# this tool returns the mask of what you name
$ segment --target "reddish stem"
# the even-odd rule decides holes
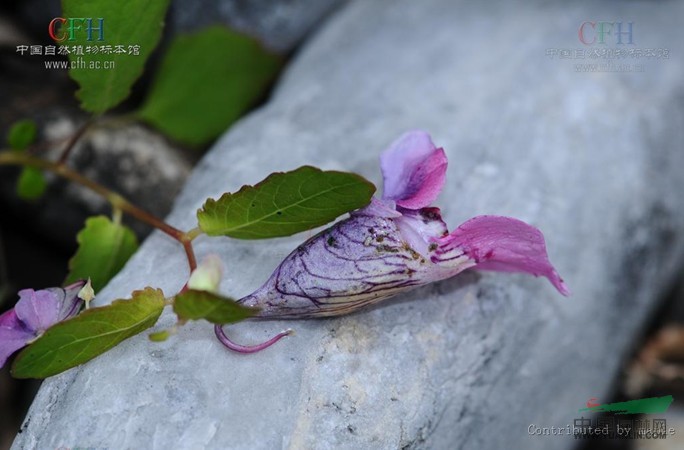
[[[168,224],[162,220],[133,204],[118,194],[62,164],[54,162],[19,152],[0,152],[0,164],[30,166],[49,171],[88,188],[109,201],[113,208],[117,208],[135,218],[160,230],[179,242],[183,245],[191,272],[195,269],[197,265],[192,244],[193,238],[200,234],[193,230],[188,234]]]
[[[72,150],[80,139],[85,133],[89,127],[93,124],[93,119],[88,120],[80,127],[77,130],[69,139],[58,160],[58,165],[64,165],[66,162]]]
[[[223,329],[223,325],[215,325],[215,333],[220,342],[229,349],[242,354],[249,354],[258,352],[271,346],[284,337],[292,334],[293,330],[289,329],[279,333],[270,339],[260,344],[250,346],[246,346],[235,343],[228,338]]]

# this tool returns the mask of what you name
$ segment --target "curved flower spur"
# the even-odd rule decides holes
[[[488,215],[474,217],[449,233],[438,208],[430,206],[443,188],[448,160],[443,149],[435,147],[429,135],[421,130],[403,134],[380,157],[385,190],[381,200],[373,198],[370,204],[309,239],[288,255],[262,287],[238,301],[244,305],[262,308],[256,319],[293,319],[326,317],[346,314],[408,290],[433,282],[449,278],[469,268],[509,272],[520,272],[546,277],[562,295],[569,295],[569,290],[548,259],[543,235],[538,229],[514,218]],[[251,353],[269,346],[290,332],[283,332],[263,344],[247,347],[230,342],[220,325],[215,328],[217,337],[228,348],[244,353]]]

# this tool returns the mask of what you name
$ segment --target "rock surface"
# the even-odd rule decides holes
[[[222,24],[251,35],[263,42],[266,47],[280,53],[286,53],[293,50],[306,35],[320,23],[322,19],[346,0],[200,0],[191,2],[176,1],[172,3],[169,25],[173,33],[194,31],[210,25]]]
[[[45,381],[12,448],[35,449],[63,447],[292,449],[427,448],[573,448],[577,442],[569,436],[529,436],[529,425],[566,427],[589,398],[606,396],[623,356],[684,263],[683,151],[684,133],[684,61],[680,55],[684,38],[678,21],[684,14],[683,2],[651,3],[536,1],[483,6],[470,1],[401,1],[354,2],[338,12],[294,61],[269,104],[235,126],[199,164],[168,219],[182,228],[194,227],[194,213],[204,199],[261,179],[270,172],[310,163],[328,169],[353,170],[379,183],[378,153],[400,133],[410,128],[427,128],[451,160],[445,190],[437,202],[451,228],[479,213],[514,215],[543,229],[551,258],[574,292],[572,298],[561,298],[545,280],[515,275],[470,273],[414,291],[371,310],[332,320],[246,323],[228,331],[239,342],[257,342],[290,325],[298,334],[257,355],[234,355],[220,346],[207,324],[191,324],[166,343],[152,344],[143,333],[86,365]],[[630,64],[643,64],[644,72],[575,72],[576,60],[551,58],[548,49],[583,49],[576,32],[583,20],[634,17],[635,47],[670,49],[671,58],[626,60]],[[199,256],[218,251],[228,267],[221,291],[236,296],[246,295],[262,283],[282,258],[306,236],[250,243],[204,236],[196,241]],[[96,300],[101,304],[151,284],[171,294],[181,287],[188,274],[181,248],[157,232]],[[166,313],[157,328],[171,325],[174,317]]]

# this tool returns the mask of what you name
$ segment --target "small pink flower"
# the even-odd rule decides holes
[[[19,300],[14,308],[0,315],[0,367],[4,366],[8,358],[16,351],[30,343],[42,334],[53,325],[77,314],[83,302],[77,295],[86,282],[80,281],[63,288],[50,288],[36,291],[32,289],[19,290]]]
[[[429,135],[422,131],[412,131],[401,136],[380,156],[385,189],[382,199],[373,199],[367,207],[353,212],[350,217],[319,233],[301,245],[285,258],[265,284],[252,294],[240,300],[244,305],[261,307],[260,318],[299,318],[333,316],[347,313],[416,287],[451,277],[469,268],[509,272],[520,272],[546,277],[562,295],[569,295],[569,290],[548,259],[543,235],[538,229],[514,218],[483,215],[468,220],[450,233],[441,217],[440,209],[430,206],[440,192],[445,182],[447,159],[443,149],[435,147]],[[216,327],[217,336],[226,344],[221,327]]]

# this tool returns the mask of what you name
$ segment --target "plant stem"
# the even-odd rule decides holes
[[[36,154],[44,151],[47,149],[64,144],[65,144],[69,141],[71,137],[58,138],[52,141],[43,141],[30,145],[26,150],[27,153],[32,154]]]
[[[187,237],[191,240],[193,240],[200,235],[204,233],[203,232],[199,227],[196,227],[186,232]]]
[[[29,166],[48,171],[81,185],[96,193],[107,200],[112,206],[151,226],[160,230],[179,242],[183,245],[191,271],[195,269],[197,265],[191,241],[198,235],[196,229],[186,233],[170,225],[158,218],[133,204],[120,195],[60,163],[47,160],[24,153],[3,150],[0,154],[0,165],[16,165]]]
[[[77,130],[69,139],[58,160],[58,165],[64,165],[66,162],[72,150],[80,139],[85,133],[90,126],[94,123],[94,119],[89,119],[83,124]]]

